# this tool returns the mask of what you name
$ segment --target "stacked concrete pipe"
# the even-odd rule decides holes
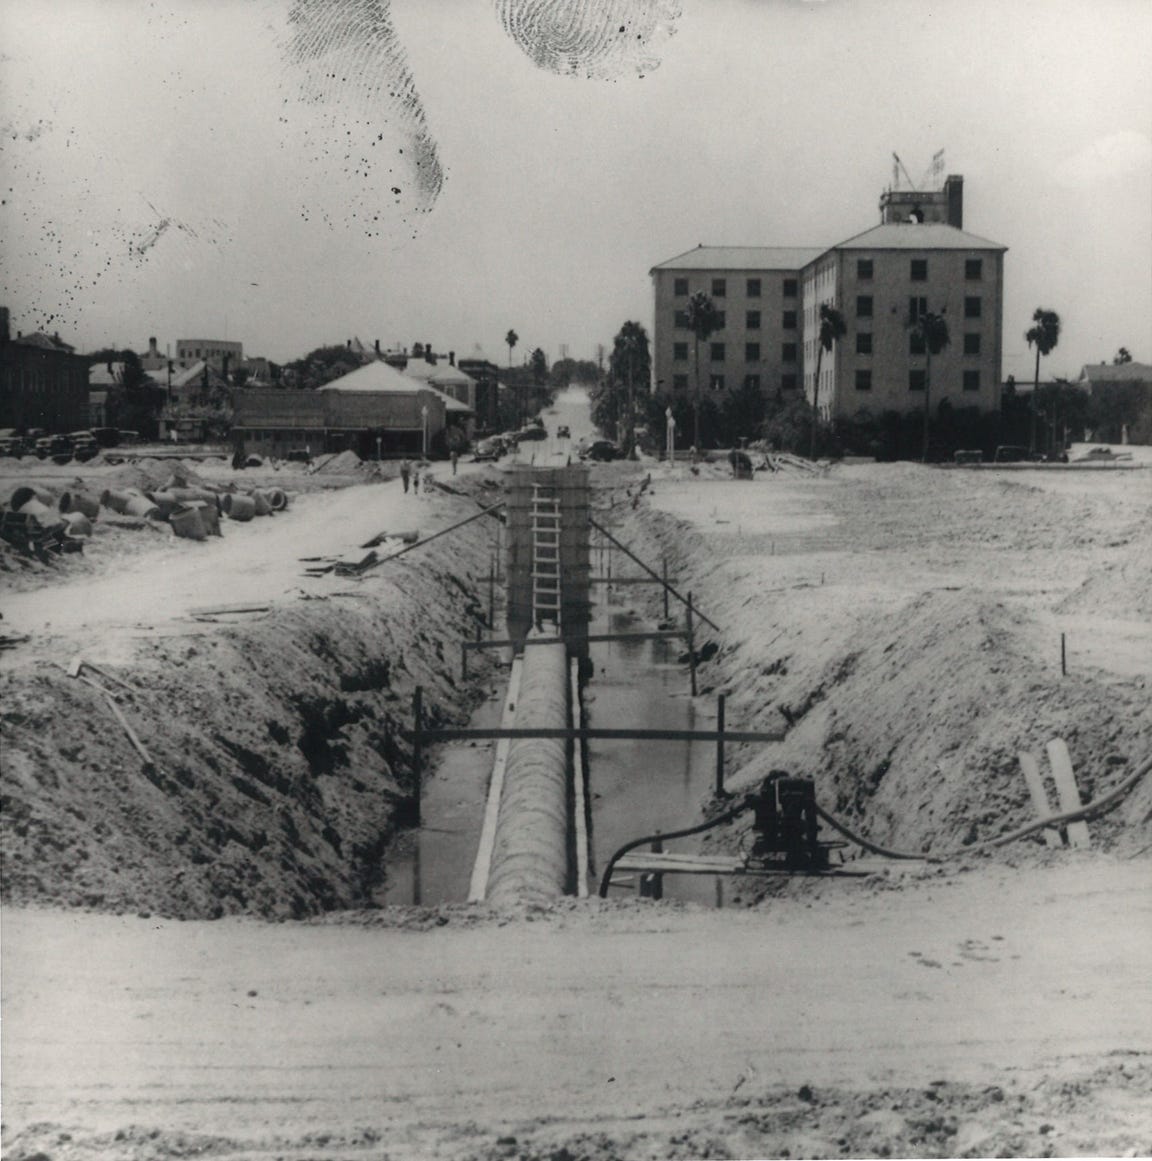
[[[514,739],[510,744],[486,898],[496,905],[514,902],[542,902],[563,895],[569,886],[568,762],[566,741],[559,739]],[[568,669],[565,645],[558,643],[554,645],[533,645],[525,648],[519,703],[516,707],[517,728],[566,728],[568,724]]]

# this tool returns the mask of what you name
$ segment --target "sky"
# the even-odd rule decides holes
[[[651,267],[698,244],[831,246],[878,223],[878,197],[891,182],[894,151],[917,180],[942,148],[947,172],[965,177],[965,229],[1006,246],[1003,374],[1031,378],[1034,358],[1023,338],[1037,306],[1058,311],[1063,333],[1042,374],[1076,378],[1083,363],[1109,361],[1120,346],[1152,363],[1152,3],[1138,0],[274,0],[0,0],[0,304],[10,307],[13,329],[55,331],[82,350],[194,337],[242,340],[245,352],[282,362],[354,336],[389,348],[429,341],[437,349],[507,361],[506,331],[518,332],[517,363],[539,345],[549,357],[591,358],[631,318],[652,329]]]

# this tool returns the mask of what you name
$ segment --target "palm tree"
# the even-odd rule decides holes
[[[514,395],[517,401],[518,420],[522,425],[525,420],[527,411],[523,385],[519,384],[513,388],[511,382],[512,377],[510,373],[509,378],[509,387],[514,390]],[[504,340],[509,349],[509,373],[512,369],[512,355],[513,349],[520,339],[514,329],[509,329]]]
[[[910,329],[921,341],[925,349],[926,359],[924,398],[922,462],[927,462],[929,450],[930,410],[930,377],[932,356],[940,354],[950,342],[949,328],[942,312],[924,311],[909,320]]]
[[[616,336],[609,364],[610,377],[616,384],[623,383],[626,388],[625,405],[623,409],[624,424],[618,426],[616,437],[630,457],[634,444],[636,388],[639,384],[646,396],[648,392],[651,373],[648,334],[641,323],[633,321],[626,321]]]
[[[698,450],[700,446],[699,412],[700,398],[700,382],[699,355],[700,345],[721,328],[720,314],[711,298],[702,290],[691,296],[687,305],[686,314],[688,328],[693,331],[695,342],[695,389],[693,402],[694,418],[694,445]]]
[[[1060,332],[1060,318],[1055,311],[1040,307],[1036,309],[1033,315],[1033,325],[1024,335],[1030,348],[1034,343],[1036,347],[1035,376],[1030,409],[1031,415],[1030,452],[1034,455],[1036,447],[1036,401],[1039,384],[1039,367],[1041,355],[1047,356],[1057,345]]]
[[[846,332],[846,324],[842,312],[827,303],[820,303],[819,318],[820,322],[813,399],[813,413],[810,450],[810,458],[815,459],[817,425],[819,417],[818,400],[822,359],[825,350],[831,352],[833,346]]]

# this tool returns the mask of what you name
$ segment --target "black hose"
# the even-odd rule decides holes
[[[842,834],[852,842],[863,849],[887,858],[899,860],[914,860],[934,862],[940,861],[938,857],[927,856],[921,853],[902,852],[882,847],[866,839],[854,832],[834,816],[817,805],[816,813],[834,829]]]
[[[621,857],[637,847],[658,839],[667,840],[693,835],[711,829],[735,818],[751,806],[750,799],[744,799],[740,803],[717,817],[692,827],[672,832],[652,834],[633,840],[619,848],[611,857],[602,876],[599,889],[599,897],[606,898],[614,867]]]
[[[1059,826],[1108,813],[1118,805],[1123,798],[1152,768],[1151,757],[1112,790],[1103,796],[1074,810],[1036,820],[1009,833],[971,846],[959,848],[938,855],[900,851],[883,847],[864,838],[823,808],[816,806],[818,816],[856,845],[877,855],[896,860],[912,860],[937,863],[1005,845],[1046,828]],[[627,843],[614,853],[605,870],[600,883],[599,896],[605,899],[615,865],[623,855],[637,847],[658,839],[673,839],[697,834],[732,820],[753,805],[753,796],[746,796],[743,800],[716,818],[683,830],[646,836]],[[768,780],[783,776],[783,772],[775,770]]]
[[[1152,769],[1152,757],[1142,763],[1133,773],[1107,794],[1074,810],[1036,820],[1013,831],[977,844],[948,851],[938,855],[897,851],[882,847],[865,839],[851,830],[842,822],[820,807],[815,807],[819,816],[851,841],[864,849],[887,858],[906,860],[916,860],[936,863],[1005,845],[1046,828],[1056,827],[1106,813],[1115,808],[1126,794]]]

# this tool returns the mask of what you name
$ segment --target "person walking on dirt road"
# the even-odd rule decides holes
[[[453,476],[457,475],[459,453],[454,448],[450,455]]]
[[[403,485],[403,489],[404,493],[408,493],[409,489],[409,484],[411,473],[411,465],[406,457],[400,464],[400,473]]]

